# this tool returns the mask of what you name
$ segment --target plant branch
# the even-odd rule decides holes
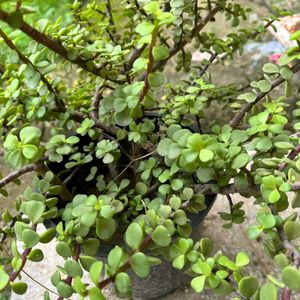
[[[93,119],[96,123],[98,120],[98,115],[100,102],[102,98],[102,94],[103,90],[100,86],[97,86],[96,89],[94,97],[92,102],[93,110],[91,113],[92,120]]]
[[[258,103],[275,88],[285,81],[285,79],[280,76],[279,76],[274,80],[272,82],[270,91],[266,92],[262,92],[258,93],[255,100],[244,105],[241,109],[234,117],[229,123],[229,125],[233,128],[235,128],[241,121],[244,117],[252,108],[252,107]],[[291,70],[295,73],[299,71],[300,71],[300,61],[297,61],[291,68]]]
[[[38,73],[40,74],[42,82],[46,85],[50,93],[54,94],[56,104],[59,109],[64,112],[65,110],[65,106],[62,100],[58,99],[56,92],[50,83],[47,79],[35,66],[26,56],[22,54],[22,53],[14,44],[8,37],[0,28],[0,35],[3,39],[10,49],[15,50],[18,55],[19,59],[25,63],[31,65],[34,70]]]
[[[112,9],[110,0],[106,0],[106,10],[107,16],[109,20],[109,25],[111,26],[112,30],[112,31],[115,35],[116,31],[116,28],[114,20],[112,13]]]
[[[86,71],[98,76],[99,76],[102,68],[98,69],[96,68],[90,69],[86,63],[86,61],[79,55],[73,60],[69,58],[69,52],[60,42],[53,39],[49,36],[37,30],[24,21],[22,21],[19,30],[20,30],[38,43],[43,45],[57,54],[61,56],[67,60],[77,65]],[[0,9],[0,19],[9,25],[8,19],[10,14]]]
[[[144,86],[142,91],[139,97],[139,100],[142,101],[147,94],[149,90],[150,86],[149,81],[149,77],[153,70],[154,59],[153,54],[152,52],[154,47],[155,47],[158,33],[158,26],[155,26],[154,31],[153,29],[151,41],[149,48],[148,60],[149,60],[147,67],[146,73],[144,79]]]
[[[131,263],[131,258],[135,252],[136,251],[130,251],[129,256],[129,257],[125,263],[120,267],[118,271],[120,272],[124,272],[125,271],[130,267]],[[114,281],[115,277],[115,275],[113,276],[111,276],[99,282],[98,287],[100,289],[102,289],[109,284]],[[146,249],[150,243],[151,243],[152,239],[151,235],[147,235],[144,239],[140,246],[139,250],[142,251]]]
[[[208,64],[207,63],[203,69],[202,69],[198,75],[200,77],[202,77],[206,72],[211,65],[212,65],[219,55],[220,54],[216,53],[217,52],[211,54]],[[260,33],[261,35],[261,31],[255,31],[255,32],[251,34],[248,36],[248,40],[250,40],[255,39]],[[273,18],[272,20],[268,21],[264,26],[265,30],[266,29],[272,25],[275,20]],[[227,57],[228,53],[227,54],[222,58]],[[232,45],[228,45],[229,47]],[[235,41],[234,42],[235,44]]]
[[[0,188],[2,188],[11,182],[23,175],[37,170],[37,169],[41,166],[39,165],[44,163],[40,161],[40,162],[27,165],[18,170],[12,172],[5,177],[0,180]]]
[[[169,56],[165,59],[155,63],[152,71],[154,72],[156,71],[165,65],[171,57],[172,57],[180,51],[188,44],[188,40],[183,40],[179,43],[177,43],[170,49],[169,54]],[[209,11],[206,17],[197,24],[193,29],[191,33],[191,40],[195,36],[212,20],[216,13],[220,10],[219,7],[215,7],[210,11]],[[145,73],[140,76],[138,80],[143,80],[147,74]]]
[[[290,152],[287,157],[288,159],[293,160],[295,159],[300,152],[300,144],[298,144],[295,148],[295,149]],[[279,171],[283,171],[287,165],[287,163],[281,163],[278,168]]]
[[[27,257],[30,253],[32,249],[33,248],[29,248],[25,249],[21,256],[21,265],[18,270],[14,271],[10,276],[10,282],[12,282],[17,278],[24,267],[27,261]],[[32,225],[32,230],[36,231],[37,225],[35,224]]]
[[[74,256],[72,257],[74,261],[78,262],[77,261],[79,260],[79,256],[81,251],[80,245],[78,244],[76,244],[75,247]],[[66,279],[65,278],[65,283],[71,286],[73,278],[72,276],[68,275]],[[58,300],[62,300],[65,298],[62,296],[60,296],[56,299]]]

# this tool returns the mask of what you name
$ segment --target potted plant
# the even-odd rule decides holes
[[[36,172],[32,187],[28,186],[15,205],[18,212],[14,216],[5,210],[1,216],[5,224],[1,230],[0,291],[9,288],[16,294],[26,293],[27,285],[22,279],[22,271],[27,261],[42,261],[47,254],[39,250],[39,244],[56,240],[56,252],[66,260],[51,277],[57,299],[87,296],[91,299],[104,299],[102,289],[113,282],[117,295],[132,298],[131,274],[143,279],[148,277],[155,265],[169,261],[173,268],[189,276],[190,285],[198,293],[210,288],[223,297],[230,294],[237,295],[237,299],[276,299],[279,292],[283,300],[291,299],[292,294],[300,290],[299,252],[298,239],[300,233],[296,210],[299,206],[300,172],[298,107],[293,110],[293,119],[289,121],[286,100],[292,93],[292,76],[300,70],[299,30],[291,36],[296,45],[281,56],[277,64],[266,63],[253,81],[241,88],[239,82],[224,86],[214,86],[209,75],[210,65],[227,60],[234,62],[235,52],[241,51],[248,40],[258,38],[283,12],[278,10],[262,24],[252,25],[250,29],[243,29],[239,21],[247,19],[249,9],[225,0],[207,1],[106,1],[76,1],[68,6],[71,21],[40,19],[34,24],[28,24],[31,8],[19,1],[6,1],[0,5],[2,69],[0,100],[1,147],[5,162],[15,170],[0,179],[0,193],[7,198],[6,184],[18,181],[22,174]],[[242,251],[230,258],[219,250],[213,250],[213,237],[192,238],[193,227],[202,220],[213,204],[216,194],[227,195],[231,211],[220,214],[229,228],[246,220],[242,202],[233,204],[230,195],[236,193],[257,198],[253,204],[259,206],[256,224],[249,226],[249,238],[263,239],[266,252],[281,269],[278,279],[270,275],[261,283],[243,267],[249,265],[249,256]],[[209,24],[217,21],[223,14],[235,29],[224,40],[204,29]],[[231,120],[218,119],[207,113],[211,106],[221,108]],[[196,65],[191,62],[193,48],[211,55]],[[172,67],[180,75],[172,84],[165,71]],[[286,86],[282,96],[273,93],[281,84]],[[45,232],[38,234],[36,229],[44,223],[48,226]],[[89,273],[90,283],[82,280],[83,270]],[[19,46],[19,37],[27,36],[25,45]],[[289,201],[287,192],[295,193],[295,200]],[[3,242],[10,236],[11,251]],[[23,242],[22,252],[16,246],[16,240]],[[54,296],[45,291],[45,300]],[[156,292],[151,280],[146,283]],[[290,205],[293,213],[285,214]]]

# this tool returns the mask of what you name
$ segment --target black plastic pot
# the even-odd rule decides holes
[[[132,280],[133,296],[133,300],[143,300],[158,299],[170,293],[183,286],[189,279],[188,275],[184,274],[181,270],[174,269],[170,263],[162,257],[160,257],[162,263],[151,268],[150,275],[144,279],[139,278],[131,271],[128,272]],[[216,199],[216,195],[207,195],[205,201],[206,209],[197,214],[193,213],[189,213],[188,216],[191,221],[191,225],[194,229],[201,224],[211,209]],[[106,261],[109,251],[114,248],[116,244],[121,245],[125,245],[123,240],[120,239],[114,243],[101,244],[100,248],[96,256],[99,260]],[[46,228],[53,227],[57,225],[52,221],[44,221]]]

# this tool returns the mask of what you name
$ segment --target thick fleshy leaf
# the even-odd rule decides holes
[[[141,227],[138,223],[134,222],[128,226],[128,227],[125,234],[125,240],[128,246],[129,246],[134,249],[138,249],[143,239],[143,231]]]

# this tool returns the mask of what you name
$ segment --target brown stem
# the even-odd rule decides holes
[[[198,76],[201,77],[205,74],[208,69],[213,63],[217,58],[219,54],[217,53],[212,53],[210,57],[209,62],[200,72]],[[248,36],[247,40],[251,40],[256,38],[260,33],[261,35],[261,31],[256,31]],[[276,20],[271,20],[265,24],[264,27],[266,29],[272,25],[272,23]],[[228,53],[225,56],[224,54],[223,60],[226,56],[227,58]],[[229,45],[227,46],[229,47],[233,45],[233,44]]]
[[[170,49],[169,54],[169,56],[165,59],[155,63],[152,71],[154,72],[156,71],[165,65],[171,57],[172,57],[180,51],[188,44],[188,40],[183,40],[179,43],[177,43]],[[211,11],[209,11],[206,17],[194,27],[191,33],[191,39],[195,37],[212,19],[215,15],[220,9],[218,7],[214,7]],[[146,71],[145,73],[141,75],[138,79],[139,81],[144,79],[146,75]]]
[[[149,90],[150,87],[149,82],[149,75],[152,73],[153,69],[154,60],[153,53],[152,53],[154,46],[155,48],[158,32],[158,26],[155,26],[155,27],[152,33],[151,43],[150,44],[148,58],[149,62],[148,63],[146,72],[144,80],[144,86],[139,98],[140,101],[142,101],[147,94]]]
[[[287,157],[288,159],[293,160],[295,159],[300,152],[300,144],[298,144],[295,148],[295,149],[291,151]],[[283,171],[287,165],[287,163],[281,163],[278,168],[279,171]]]
[[[25,166],[18,170],[12,172],[8,175],[0,180],[0,188],[4,187],[6,185],[14,180],[18,178],[24,174],[32,172],[37,170],[43,162],[42,161],[38,161],[40,162],[30,164]]]
[[[282,300],[290,300],[291,298],[291,290],[286,287],[282,290],[281,299]]]
[[[20,60],[27,64],[31,65],[34,70],[38,73],[40,74],[42,82],[46,85],[50,93],[54,94],[56,104],[59,109],[63,112],[65,111],[65,107],[63,101],[57,98],[57,95],[54,89],[50,83],[47,79],[35,66],[26,56],[22,54],[22,53],[14,44],[2,30],[0,28],[0,35],[8,46],[17,53]]]
[[[75,246],[74,256],[72,257],[74,261],[78,262],[77,261],[79,260],[79,256],[81,251],[80,246],[81,245],[77,244]],[[66,279],[65,278],[65,283],[71,286],[73,278],[72,276],[68,275]],[[62,300],[65,298],[62,296],[60,296],[56,299],[58,300]]]
[[[112,31],[115,35],[116,31],[116,28],[112,12],[112,9],[110,0],[106,0],[106,8],[107,16],[109,20],[109,25],[111,26],[112,30]]]
[[[92,120],[93,119],[96,123],[98,120],[98,115],[100,102],[102,98],[102,92],[103,90],[98,86],[97,85],[94,97],[92,102],[93,110],[91,113]]]
[[[27,261],[27,257],[30,253],[32,249],[33,248],[26,248],[22,254],[21,259],[22,262],[20,267],[19,270],[14,271],[10,276],[10,282],[12,282],[17,278],[24,267]],[[36,231],[37,225],[35,224],[32,225],[32,230]]]
[[[130,267],[131,263],[131,258],[135,251],[131,251],[129,254],[129,257],[127,261],[122,265],[118,271],[120,272],[124,272],[125,271]],[[99,282],[98,287],[100,289],[102,289],[109,284],[114,281],[115,277],[115,275],[113,276],[111,276]],[[150,243],[151,243],[152,239],[151,235],[147,235],[144,239],[140,246],[139,250],[142,251],[146,249]]]
[[[34,28],[24,21],[22,21],[19,30],[20,30],[38,43],[43,45],[54,52],[58,54],[67,60],[77,65],[86,71],[94,74],[98,76],[100,75],[101,68],[99,69],[94,68],[90,69],[86,63],[87,62],[78,55],[73,61],[69,57],[69,52],[60,42],[53,39],[49,36],[40,32]],[[8,24],[8,20],[9,14],[6,12],[0,9],[0,19]]]
[[[244,105],[241,109],[234,117],[229,123],[229,125],[233,128],[235,128],[241,121],[244,117],[252,108],[252,107],[258,103],[275,88],[285,81],[285,79],[280,76],[279,76],[272,82],[270,91],[266,92],[262,92],[258,93],[255,100]],[[298,60],[291,69],[294,73],[300,71],[300,61]]]

